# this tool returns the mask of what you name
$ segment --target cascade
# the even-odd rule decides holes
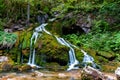
[[[84,55],[83,62],[86,67],[88,63],[91,63],[93,68],[96,68],[97,65],[94,63],[94,58],[86,53],[85,51],[81,49],[81,51]]]
[[[40,67],[36,65],[35,62],[35,50],[34,46],[36,42],[39,35],[41,36],[43,34],[41,34],[43,31],[48,34],[52,36],[52,35],[55,36],[49,32],[45,29],[45,26],[49,23],[44,23],[39,26],[40,27],[35,28],[35,30],[31,38],[30,49],[30,53],[29,58],[28,65],[33,66],[35,66],[39,68]],[[77,68],[79,67],[75,66],[79,64],[79,62],[76,58],[74,49],[73,48],[73,47],[77,48],[77,47],[66,41],[62,38],[58,38],[56,35],[55,37],[59,44],[60,43],[62,45],[66,46],[70,48],[69,53],[69,68],[66,70],[68,71],[72,69],[79,69]],[[94,62],[94,61],[93,57],[89,55],[83,50],[80,51],[84,54],[83,62],[85,65],[86,67],[87,65],[87,63],[91,63],[92,64],[92,68],[93,66],[95,69],[96,65]],[[40,35],[39,33],[40,31]]]
[[[60,44],[64,45],[70,48],[69,53],[69,57],[70,61],[69,64],[69,68],[66,70],[68,71],[72,69],[79,69],[77,68],[79,67],[75,66],[79,64],[79,61],[76,59],[74,50],[71,46],[71,44],[70,44],[63,39],[64,38],[59,38],[56,36],[55,36],[57,40]]]
[[[48,34],[51,35],[53,35],[44,28],[47,24],[48,23],[44,23],[39,26],[40,27],[35,28],[35,30],[31,38],[30,51],[29,59],[28,64],[28,65],[33,66],[37,66],[38,67],[35,63],[35,48],[32,49],[33,45],[35,45],[36,42],[39,35],[39,32],[43,32],[43,31]],[[68,71],[72,69],[77,69],[79,68],[74,66],[79,64],[79,63],[75,56],[75,53],[73,48],[72,47],[73,45],[67,42],[62,38],[57,38],[59,37],[55,36],[57,40],[60,44],[64,45],[70,48],[69,53],[69,57],[70,61],[69,64],[69,68],[67,69]],[[34,44],[33,42],[34,40]],[[41,34],[40,35],[41,37]]]
[[[39,35],[39,32],[45,31],[46,33],[51,34],[45,30],[44,27],[45,26],[48,24],[46,23],[47,24],[43,24],[36,28],[35,29],[35,30],[31,38],[30,49],[30,53],[29,58],[28,65],[33,66],[37,66],[35,67],[41,68],[35,64],[35,48],[33,48],[36,42]],[[34,44],[33,42],[34,40]],[[41,37],[41,34],[40,35]]]

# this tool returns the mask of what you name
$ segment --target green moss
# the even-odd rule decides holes
[[[112,52],[99,51],[98,53],[97,51],[97,55],[99,55],[107,59],[114,58],[115,56],[116,55]]]
[[[62,62],[66,63],[67,61],[68,63],[68,48],[60,44],[56,41],[55,37],[45,34],[44,34],[38,39],[37,44],[38,45],[39,45],[37,48],[38,51],[37,52],[38,54],[42,54],[46,55],[46,60],[53,61],[63,64]]]
[[[46,28],[47,29],[53,33],[53,34],[57,34],[61,35],[62,33],[62,26],[61,22],[56,20],[56,21],[49,23],[48,27],[47,25]]]
[[[118,68],[116,67],[120,66],[120,63],[116,62],[109,62],[107,63],[102,65],[101,68],[102,66],[102,71],[107,72],[113,72]]]
[[[44,66],[48,69],[54,71],[65,71],[67,68],[67,66],[61,66],[57,63],[53,62],[49,63],[48,63]]]
[[[82,62],[84,56],[82,52],[81,53],[80,49],[75,49],[76,55],[77,60],[81,62]]]
[[[3,32],[4,31],[0,31],[0,45],[4,47],[12,47],[10,46],[14,45],[15,41],[16,43],[17,35],[16,34]]]
[[[13,48],[9,50],[9,55],[14,62],[17,62],[19,60],[20,56],[19,57],[20,51],[17,49],[19,48]]]
[[[20,37],[21,38],[20,42],[22,43],[22,49],[25,49],[30,47],[30,41],[32,34],[32,32],[30,31],[26,31],[22,33]]]

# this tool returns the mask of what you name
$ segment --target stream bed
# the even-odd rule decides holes
[[[67,71],[62,71],[58,72],[52,71],[46,71],[42,70],[40,71],[35,70],[35,71],[27,72],[23,72],[15,73],[17,72],[12,72],[6,73],[8,72],[0,73],[0,80],[80,80],[81,78],[81,70],[77,70]]]
[[[6,73],[8,72],[0,73],[0,80],[81,80],[82,74],[82,70],[80,69],[76,70],[66,71],[55,71],[41,70],[37,71],[39,70],[35,70],[28,72],[10,72]],[[115,75],[116,74],[110,73],[104,73],[104,75],[108,76],[114,79],[111,80],[116,80]]]

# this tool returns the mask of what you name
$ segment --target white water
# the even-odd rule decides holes
[[[48,23],[43,23],[43,24],[36,28],[35,29],[35,30],[31,38],[30,50],[30,54],[29,58],[28,65],[33,66],[37,66],[35,63],[35,49],[34,47],[32,51],[33,44],[34,46],[36,42],[39,35],[39,32],[43,32],[43,31],[48,34],[51,35],[53,35],[44,28],[47,24]],[[73,45],[67,42],[62,38],[59,38],[55,36],[58,42],[61,44],[70,48],[69,53],[69,57],[70,61],[69,64],[69,68],[67,69],[68,71],[72,69],[77,69],[79,68],[74,66],[79,64],[79,61],[76,59],[74,49],[72,47]],[[34,45],[33,43],[34,40]]]
[[[39,32],[42,33],[43,31],[48,34],[52,36],[53,35],[44,28],[48,23],[44,23],[39,26],[40,27],[35,28],[35,30],[31,38],[30,50],[30,54],[29,58],[28,65],[33,66],[35,66],[39,68],[40,67],[36,65],[35,62],[35,48],[32,47],[36,44],[37,39],[39,35],[41,36],[42,34],[39,34]],[[55,37],[60,44],[66,46],[70,48],[69,53],[69,69],[68,67],[67,71],[74,69],[79,69],[77,68],[79,67],[75,66],[79,64],[79,62],[76,58],[75,56],[75,52],[73,48],[73,47],[77,48],[77,47],[66,41],[62,38],[58,38],[56,35]],[[83,63],[92,63],[93,67],[97,66],[96,65],[95,66],[94,61],[93,57],[92,57],[85,52],[86,51],[81,50],[82,53],[84,53]]]
[[[72,69],[77,69],[79,68],[75,66],[79,64],[79,61],[76,59],[74,50],[71,46],[71,44],[70,44],[63,39],[64,38],[59,38],[56,36],[55,36],[57,40],[60,44],[64,45],[70,48],[69,53],[69,60],[70,60],[69,64],[69,68],[66,70],[68,71]]]
[[[86,67],[87,65],[87,63],[91,63],[92,65],[92,67],[96,68],[96,64],[94,62],[94,58],[86,53],[84,50],[81,50],[81,51],[84,55],[83,62]]]
[[[44,30],[47,34],[51,34],[51,33],[45,30],[44,26],[46,26],[48,24],[46,23],[39,26],[40,27],[35,28],[35,30],[31,38],[30,49],[30,53],[29,58],[28,65],[33,66],[31,67],[35,66],[39,68],[41,68],[35,64],[35,55],[36,51],[35,53],[35,48],[32,47],[35,45],[35,44],[39,35],[39,32],[43,32]],[[34,44],[33,42],[34,40]],[[41,37],[41,34],[40,35]]]

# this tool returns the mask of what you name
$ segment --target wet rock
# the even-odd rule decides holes
[[[48,65],[47,63],[45,67],[51,71],[64,71],[66,69],[66,65],[65,67],[61,66],[57,63],[49,63]]]
[[[59,78],[63,78],[68,77],[63,73],[59,73],[58,76]]]
[[[120,80],[120,67],[119,67],[115,70],[115,74],[117,78],[117,80]]]
[[[85,33],[89,33],[91,31],[92,21],[91,15],[92,16],[91,14],[87,15],[86,16],[88,17],[83,17],[85,16],[81,14],[77,15],[80,17],[77,21],[76,25],[79,26],[80,26],[81,30],[82,28]]]
[[[13,30],[8,28],[4,29],[4,32],[9,32],[9,33],[13,32]]]
[[[45,75],[41,72],[37,71],[33,72],[37,75],[35,76],[39,76],[40,77]]]
[[[24,27],[21,25],[16,25],[13,27],[13,31],[17,31],[16,30],[20,31],[24,30]]]
[[[116,80],[116,78],[115,77],[110,75],[106,75],[105,73],[100,72],[100,71],[89,66],[88,66],[84,68],[83,71],[82,76],[82,80],[88,79],[91,80]]]
[[[40,24],[45,23],[48,18],[48,15],[46,14],[44,15],[39,15],[38,14],[37,19]]]
[[[22,66],[18,69],[18,70],[22,72],[31,70],[31,67],[28,65],[24,65]]]
[[[74,77],[71,77],[70,80],[75,80]]]
[[[12,67],[12,66],[13,65],[8,62],[3,62],[1,66],[2,71],[11,71]]]
[[[8,57],[4,56],[0,56],[0,62],[3,62],[8,61]]]

